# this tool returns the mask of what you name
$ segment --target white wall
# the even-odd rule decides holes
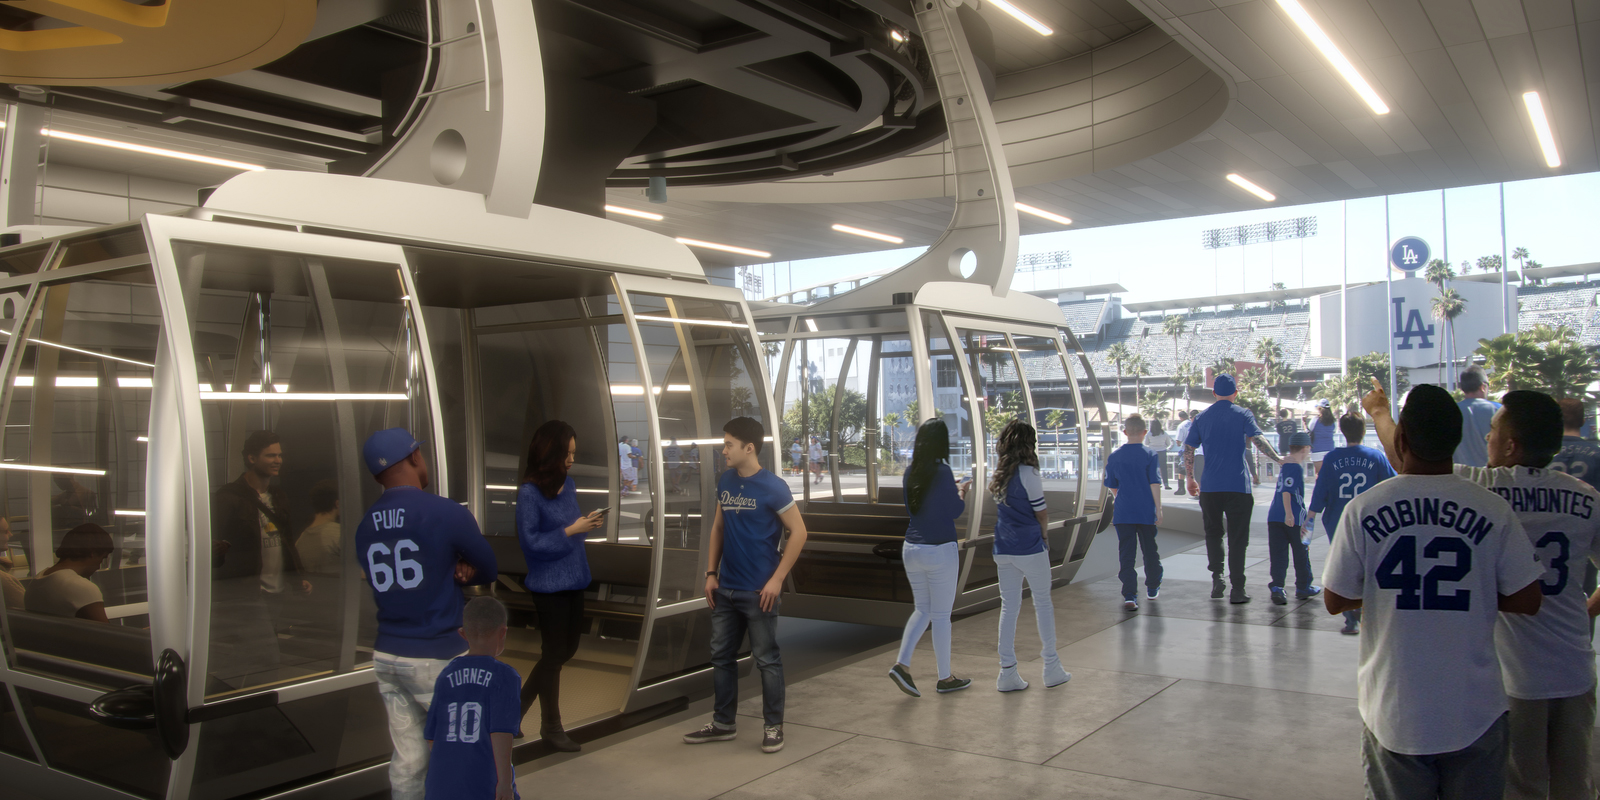
[[[54,163],[41,168],[42,198],[39,224],[56,225],[97,226],[130,220],[147,213],[169,211],[195,206],[198,202],[198,191],[201,187],[137,175],[108,172],[67,164]]]

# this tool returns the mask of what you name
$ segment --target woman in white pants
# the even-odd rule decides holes
[[[970,481],[956,482],[948,464],[949,436],[946,424],[937,418],[923,423],[918,429],[913,457],[905,478],[905,502],[910,518],[901,556],[913,591],[915,608],[906,625],[897,661],[888,674],[898,688],[910,696],[921,697],[909,670],[916,646],[926,630],[932,626],[939,680],[935,688],[942,694],[970,687],[971,680],[951,675],[951,616],[959,574],[959,543],[954,520],[962,514]]]
[[[1038,469],[1035,428],[1014,418],[1003,430],[998,440],[996,466],[988,488],[997,505],[994,551],[1002,599],[998,649],[1001,667],[996,686],[1000,692],[1019,691],[1030,686],[1018,673],[1014,642],[1024,580],[1031,591],[1039,635],[1042,642],[1043,679],[1047,689],[1066,683],[1072,676],[1062,668],[1056,648],[1053,608],[1050,597],[1051,577],[1046,531],[1048,521],[1047,506]]]

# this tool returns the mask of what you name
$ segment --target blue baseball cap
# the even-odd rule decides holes
[[[421,444],[402,426],[374,432],[366,441],[363,448],[363,457],[367,467],[373,476],[377,476],[419,449]]]
[[[1237,390],[1235,381],[1232,376],[1224,374],[1215,377],[1213,391],[1216,396],[1220,397],[1224,397],[1235,394]]]

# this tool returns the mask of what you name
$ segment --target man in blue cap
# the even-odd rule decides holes
[[[429,469],[418,442],[402,427],[375,432],[364,444],[363,454],[367,467],[385,490],[363,517],[356,532],[356,557],[373,591],[379,621],[372,662],[387,712],[394,751],[390,768],[391,789],[394,800],[423,799],[429,751],[423,732],[436,680],[452,658],[466,651],[466,643],[456,632],[462,626],[463,598],[459,585],[491,584],[497,577],[497,561],[471,513],[456,502],[426,491],[430,481]]]
[[[1254,500],[1246,446],[1251,443],[1275,463],[1283,460],[1263,435],[1249,411],[1235,404],[1237,388],[1233,377],[1226,374],[1215,377],[1213,389],[1218,401],[1195,417],[1184,443],[1184,455],[1189,491],[1197,496],[1202,511],[1209,565],[1213,578],[1212,599],[1222,598],[1226,589],[1222,576],[1224,560],[1223,537],[1225,528],[1227,539],[1227,566],[1233,604],[1247,603],[1251,599],[1245,592],[1244,561]],[[1206,456],[1205,467],[1197,483],[1194,471],[1195,450],[1203,445]]]

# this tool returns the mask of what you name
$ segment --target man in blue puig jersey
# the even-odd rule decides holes
[[[1339,421],[1339,427],[1347,442],[1346,447],[1332,449],[1325,457],[1310,499],[1306,527],[1314,529],[1317,514],[1323,513],[1323,527],[1331,543],[1342,512],[1351,499],[1380,482],[1397,474],[1383,452],[1362,444],[1366,431],[1366,420],[1358,415],[1346,414]],[[1358,635],[1362,610],[1358,608],[1344,612],[1345,624],[1340,633],[1348,635]]]
[[[426,491],[430,481],[429,468],[418,443],[403,427],[375,432],[363,445],[365,464],[385,490],[362,518],[355,536],[357,559],[373,591],[379,618],[372,665],[385,703],[394,750],[389,773],[394,800],[420,800],[424,795],[429,752],[424,736],[424,725],[438,676],[453,658],[468,648],[457,632],[462,622],[463,599],[459,585],[493,583],[497,574],[496,560],[470,512],[457,503]]]

